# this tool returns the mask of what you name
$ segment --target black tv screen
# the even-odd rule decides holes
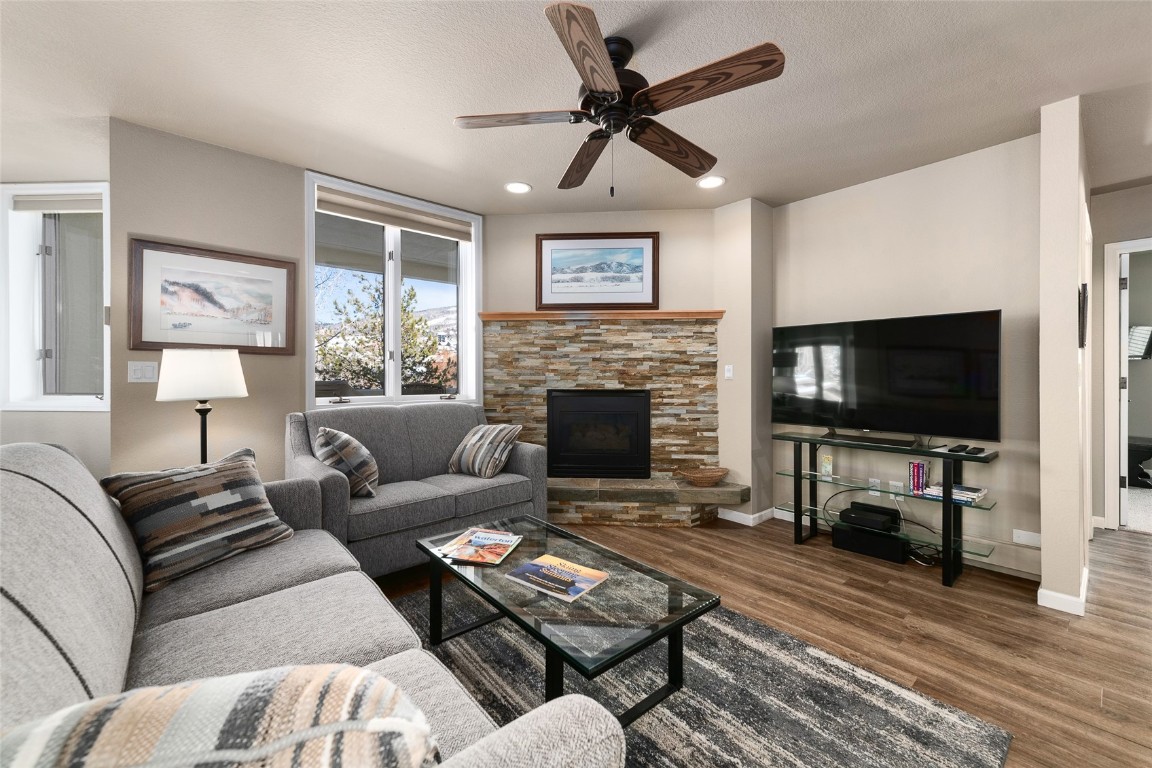
[[[993,441],[1000,440],[1000,346],[1001,310],[908,317],[774,328],[773,335],[773,371],[772,416],[774,423]]]

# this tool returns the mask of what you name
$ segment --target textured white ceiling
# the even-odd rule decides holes
[[[107,116],[483,213],[713,207],[751,196],[772,204],[800,199],[1038,132],[1040,106],[1083,93],[1091,180],[1098,188],[1152,175],[1152,3],[1148,2],[592,2],[604,33],[630,36],[637,49],[631,65],[653,83],[765,40],[776,41],[788,57],[785,73],[776,80],[669,112],[658,119],[719,157],[715,172],[730,178],[721,190],[699,191],[692,180],[621,137],[615,143],[615,199],[608,198],[612,150],[606,151],[583,188],[566,192],[554,188],[589,127],[560,124],[477,130],[453,128],[454,115],[574,107],[579,80],[543,14],[544,2],[1,2],[0,16],[0,176],[7,181],[108,178]],[[529,196],[511,196],[501,189],[507,180],[525,180],[536,188]]]

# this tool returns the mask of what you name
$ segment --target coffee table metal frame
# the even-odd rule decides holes
[[[569,666],[590,681],[663,638],[668,637],[668,682],[617,717],[622,726],[627,726],[684,685],[683,629],[685,625],[720,605],[720,597],[700,589],[558,527],[530,516],[523,516],[475,526],[503,530],[514,528],[515,523],[534,523],[545,531],[573,541],[639,573],[652,577],[670,586],[669,613],[683,608],[684,587],[691,592],[696,601],[691,610],[598,663],[586,664],[544,635],[508,606],[473,582],[460,568],[473,567],[463,563],[458,566],[434,552],[437,546],[446,542],[464,530],[418,540],[417,546],[429,556],[429,642],[434,646],[502,618],[511,620],[545,647],[545,700],[550,701],[563,695],[565,665]],[[443,624],[443,574],[453,573],[462,583],[496,609],[494,613],[445,632]],[[532,602],[556,599],[541,592]]]

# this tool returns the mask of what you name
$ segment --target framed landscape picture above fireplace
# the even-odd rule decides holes
[[[537,310],[659,309],[659,232],[632,232],[628,233],[537,234]]]

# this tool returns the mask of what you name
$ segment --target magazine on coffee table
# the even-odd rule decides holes
[[[522,536],[504,531],[476,528],[470,528],[439,548],[440,555],[459,562],[484,565],[496,565],[503,561],[521,540]]]
[[[523,564],[506,574],[507,578],[524,585],[537,589],[567,602],[572,602],[593,588],[604,582],[609,576],[608,572],[590,568],[550,555],[545,555]]]

